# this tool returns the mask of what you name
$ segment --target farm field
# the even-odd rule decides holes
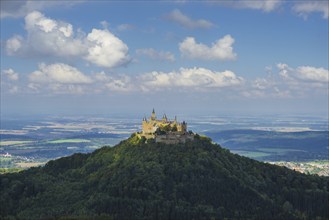
[[[37,120],[20,120],[14,119],[2,121],[0,132],[0,167],[6,172],[11,169],[20,169],[42,165],[50,160],[76,153],[88,153],[103,146],[114,146],[122,140],[127,138],[134,132],[140,130],[140,119],[108,118],[55,118],[50,117]],[[276,121],[272,119],[261,120],[257,118],[203,117],[197,118],[187,118],[189,122],[188,128],[200,134],[208,136],[215,142],[234,153],[261,161],[274,162],[282,161],[287,162],[303,162],[327,160],[328,141],[327,121],[320,119],[310,119],[301,124],[299,119],[294,119]]]
[[[226,130],[215,132],[206,132],[207,135],[222,146],[231,150],[232,152],[255,159],[265,161],[300,161],[323,160],[328,160],[328,155],[329,131],[313,131],[291,132],[266,131],[249,129],[236,130]]]

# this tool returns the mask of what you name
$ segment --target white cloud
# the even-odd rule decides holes
[[[109,75],[102,71],[87,76],[74,67],[61,63],[56,63],[51,65],[39,64],[39,70],[30,73],[29,78],[28,91],[35,93],[45,93],[50,92],[56,94],[62,94],[66,93],[70,94],[101,93],[106,91],[121,92],[127,93],[132,92],[141,92],[160,91],[174,89],[181,92],[193,90],[206,91],[211,91],[214,89],[229,87],[233,88],[244,84],[244,79],[236,75],[231,71],[227,70],[220,72],[214,71],[204,68],[181,68],[177,71],[165,72],[159,72],[155,71],[148,73],[144,73],[132,76],[124,74],[113,74]]]
[[[265,11],[265,12],[269,12],[274,10],[278,8],[283,2],[282,0],[260,0],[256,1],[252,0],[242,0],[238,1],[234,1],[236,2],[234,3],[237,7],[255,9]]]
[[[85,59],[99,66],[106,67],[110,68],[122,65],[130,61],[128,54],[128,46],[122,42],[122,41],[107,30],[103,30],[93,29],[91,33],[88,34],[87,39],[89,41],[90,45],[88,49],[88,54]]]
[[[35,29],[39,30],[39,29],[46,33],[50,32],[55,28],[58,26],[56,21],[51,19],[47,18],[42,14],[39,12],[35,11],[33,12],[28,14],[25,18],[25,27],[27,30],[31,30]],[[72,27],[71,28],[72,30]]]
[[[206,29],[210,28],[214,26],[211,22],[208,21],[203,19],[195,20],[192,19],[177,9],[176,9],[166,16],[167,19],[177,23],[183,26],[184,27],[192,29],[203,28],[201,29]]]
[[[327,69],[308,66],[301,66],[294,69],[294,68],[288,66],[287,64],[279,63],[277,66],[280,72],[279,73],[282,77],[288,80],[308,82],[311,83],[315,82],[320,83],[328,83],[329,81],[329,72]]]
[[[144,90],[148,88],[157,89],[170,88],[174,87],[179,88],[196,88],[203,89],[216,88],[239,85],[243,82],[243,78],[237,76],[231,71],[216,72],[208,69],[194,67],[196,68],[182,68],[177,72],[175,71],[167,73],[154,71],[154,72],[144,74],[139,77],[142,84]]]
[[[80,85],[71,84],[67,84],[55,83],[49,85],[49,89],[55,94],[76,94],[78,95],[85,94],[85,88]]]
[[[82,39],[74,38],[73,33],[73,29],[72,25],[64,22],[58,21],[53,20],[46,17],[40,12],[35,11],[28,14],[25,18],[25,28],[27,32],[27,37],[28,38],[24,39],[20,36],[15,36],[7,40],[6,45],[6,50],[9,55],[22,55],[29,56],[34,55],[45,56],[64,56],[62,57],[79,56],[85,53],[86,49],[86,45],[84,45]]]
[[[179,49],[182,54],[183,57],[194,59],[213,60],[235,60],[237,56],[233,51],[233,47],[232,46],[234,42],[234,39],[229,35],[227,35],[220,39],[219,39],[209,47],[207,45],[200,43],[196,43],[195,39],[192,37],[188,37],[184,39],[184,41],[179,44]]]
[[[74,67],[61,63],[57,63],[48,65],[42,64],[39,65],[39,70],[32,72],[29,76],[29,80],[34,83],[38,83],[59,84],[83,84],[90,83],[92,82],[91,78],[85,75],[79,71],[79,70]]]
[[[18,1],[8,0],[4,0],[6,1],[1,1],[1,6],[0,17],[3,18],[11,17],[14,18],[23,17],[29,13],[36,10],[41,10],[46,8],[55,7],[68,7],[84,2],[82,1],[48,1],[22,0]]]
[[[9,55],[11,55],[20,54],[22,49],[23,42],[23,38],[21,36],[17,35],[16,35],[11,38],[7,40],[6,45],[6,50]]]
[[[95,79],[95,81],[105,82],[110,80],[108,79],[110,79],[104,71],[101,71],[101,72],[93,74],[93,78]]]
[[[108,83],[106,83],[106,86],[109,90],[119,92],[130,92],[136,90],[135,86],[136,86],[132,80],[131,77],[127,76],[120,76],[116,78],[114,77],[109,77]]]
[[[62,63],[55,63],[50,65],[42,64],[39,65],[39,69],[28,75],[29,82],[22,84],[23,80],[19,80],[18,74],[12,69],[3,70],[2,74],[6,80],[1,80],[2,91],[10,93],[26,92],[44,94],[87,94],[105,93],[108,91],[119,93],[131,93],[162,91],[189,92],[193,91],[210,92],[215,92],[219,90],[224,93],[228,92],[237,97],[240,95],[249,99],[258,98],[285,98],[308,97],[319,95],[328,95],[329,72],[327,69],[308,66],[291,67],[287,64],[281,63],[277,64],[278,73],[274,74],[272,72],[268,73],[267,77],[259,77],[255,79],[245,79],[229,70],[221,71],[215,71],[205,68],[196,67],[192,68],[180,68],[179,70],[166,72],[155,71],[133,75],[121,74],[109,74],[103,71],[87,75],[83,73],[76,68]]]
[[[218,0],[214,2],[216,2],[221,5],[222,5],[235,8],[244,8],[249,9],[260,10],[266,12],[270,12],[275,10],[279,8],[284,2],[283,0],[229,0],[221,1],[223,0]]]
[[[327,0],[324,0],[320,1],[305,1],[295,2],[295,5],[293,6],[293,10],[301,16],[305,17],[306,19],[309,14],[318,12],[319,13],[323,13],[323,18],[328,19],[329,15],[329,3]]]
[[[281,6],[285,4],[290,6],[289,1],[279,0],[227,0],[223,1],[219,0],[217,2],[222,5],[225,5],[230,7],[251,9],[260,10],[265,12],[269,12],[274,11],[280,9]],[[314,1],[306,0],[300,1],[294,1],[292,6],[292,10],[302,17],[307,18],[308,15],[312,13],[323,13],[323,18],[328,19],[329,15],[329,4],[328,0],[312,0]]]
[[[19,84],[20,80],[19,79],[20,77],[18,73],[16,72],[11,68],[9,68],[1,71],[0,82],[0,87],[1,93],[5,93],[14,94],[18,93],[21,91],[18,84]]]
[[[329,72],[327,69],[321,68],[317,68],[309,66],[301,66],[296,69],[297,74],[295,76],[303,80],[310,81],[320,82],[327,83],[329,82]]]
[[[112,76],[108,76],[103,72],[94,74],[94,81],[102,82],[108,90],[116,92],[143,92],[160,91],[174,89],[178,91],[189,91],[192,89],[202,91],[210,91],[217,88],[230,87],[234,87],[242,85],[244,82],[243,78],[235,75],[232,71],[227,70],[222,72],[218,72],[203,68],[198,68],[180,68],[179,71],[161,72],[154,71],[149,73],[145,73],[134,76],[122,75]],[[97,86],[100,88],[103,86]]]
[[[161,51],[157,51],[152,48],[144,48],[140,49],[137,49],[136,52],[139,55],[144,55],[156,60],[174,61],[175,61],[175,58],[173,54],[169,52]]]
[[[283,98],[306,97],[310,97],[316,95],[323,95],[328,93],[329,72],[327,69],[308,66],[301,66],[296,68],[290,67],[288,64],[280,63],[276,65],[279,71],[277,75],[270,74],[266,77],[248,81],[249,86],[245,87],[241,95],[248,97],[276,97]]]
[[[5,76],[10,80],[13,81],[17,81],[19,78],[19,74],[14,71],[14,70],[10,68],[11,69],[4,70],[2,71]]]
[[[35,11],[28,14],[25,18],[25,28],[27,32],[27,39],[16,35],[6,41],[6,50],[9,55],[32,56],[52,56],[66,58],[81,58],[99,66],[111,68],[125,64],[130,61],[128,54],[128,47],[122,41],[107,30],[102,30],[94,29],[86,37],[82,34],[75,36],[74,30],[71,24],[62,21],[58,21],[45,17],[42,13]]]
[[[271,86],[273,86],[273,81],[272,83],[269,79],[263,78],[257,78],[253,81],[252,86],[254,88],[260,90],[264,90]]]

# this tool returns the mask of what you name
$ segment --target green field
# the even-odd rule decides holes
[[[34,141],[0,141],[0,146],[5,146],[16,145],[27,144],[32,142]]]
[[[304,152],[306,151],[295,149],[291,149],[287,148],[289,149],[277,148],[258,148],[258,150],[263,152],[274,153],[283,154],[289,152]]]
[[[84,139],[59,139],[57,140],[47,141],[48,144],[55,144],[70,143],[84,143],[91,142],[90,140]]]
[[[11,157],[5,158],[7,157],[0,157],[0,163],[3,162],[7,162],[12,160],[12,158]]]
[[[253,151],[235,150],[231,150],[231,152],[244,156],[257,159],[264,157],[276,155],[284,155],[288,153],[295,152],[303,152],[303,150],[292,149],[274,148],[258,148],[257,151]]]
[[[265,157],[271,155],[270,153],[267,153],[255,151],[239,151],[231,150],[232,153],[238,154],[242,156],[253,158],[258,158]]]

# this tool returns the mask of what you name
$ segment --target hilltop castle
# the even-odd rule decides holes
[[[187,132],[187,125],[185,121],[178,123],[176,117],[173,121],[169,121],[165,113],[161,120],[157,120],[156,115],[153,108],[152,114],[148,121],[146,117],[143,118],[142,125],[142,131],[138,135],[147,139],[153,139],[157,142],[161,142],[169,144],[184,143],[188,140],[193,140],[195,135],[191,132]]]

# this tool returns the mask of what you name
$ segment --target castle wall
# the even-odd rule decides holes
[[[158,127],[159,126],[154,125],[154,123],[143,122],[142,127],[142,131],[144,134],[155,133]]]
[[[160,135],[156,135],[155,137],[155,141],[158,143],[175,144],[182,143],[186,143],[186,141],[193,140],[194,138],[194,136],[189,134],[170,133],[169,133],[168,134]]]

